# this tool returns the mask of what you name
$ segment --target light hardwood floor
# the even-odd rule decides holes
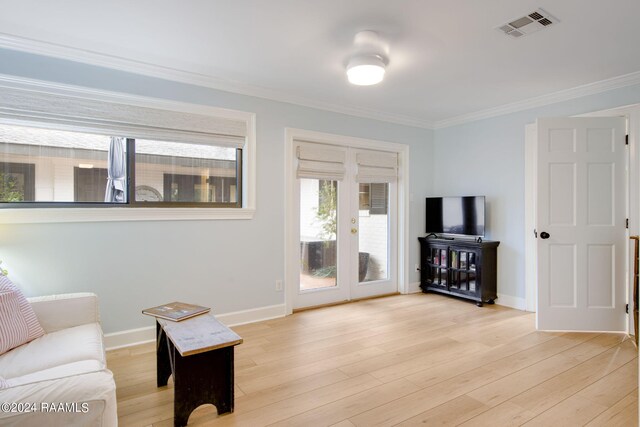
[[[533,314],[497,306],[478,308],[472,303],[430,294],[415,294],[382,298],[297,313],[288,317],[232,328],[245,339],[236,349],[236,396],[235,413],[218,417],[213,405],[202,406],[192,413],[189,425],[226,426],[334,426],[339,427],[391,425],[572,426],[638,426],[638,369],[637,350],[631,340],[619,334],[535,332]],[[155,388],[155,344],[149,344],[108,352],[108,364],[116,379],[120,426],[173,426],[173,386]]]

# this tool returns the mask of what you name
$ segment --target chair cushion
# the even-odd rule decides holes
[[[45,334],[39,322],[33,310],[20,290],[5,276],[0,273],[0,355],[1,355],[14,348],[29,342]]]
[[[17,413],[5,412],[0,411],[0,425],[4,427],[14,426],[18,427],[29,426],[117,426],[115,384],[111,372],[107,370],[101,370],[87,373],[65,376],[61,378],[50,379],[18,385],[13,385],[2,391],[2,402],[24,402],[38,405],[38,411]],[[51,405],[61,403],[71,405],[69,410],[51,412],[40,405],[44,404]]]
[[[103,369],[106,365],[105,353],[102,338],[102,332],[98,323],[92,323],[49,333],[26,344],[10,351],[0,356],[0,375],[7,380],[70,363],[87,360],[94,360],[99,362]]]
[[[5,380],[6,388],[14,387],[46,381],[54,380],[96,372],[105,371],[104,364],[96,360],[85,360],[57,366],[21,376]]]

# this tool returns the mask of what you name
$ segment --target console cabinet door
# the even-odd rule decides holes
[[[440,245],[426,245],[423,249],[423,260],[422,265],[424,286],[440,288],[446,290],[449,282],[448,271],[448,247]]]
[[[449,271],[449,290],[461,294],[465,294],[473,296],[480,296],[478,279],[477,274],[477,265],[478,255],[477,251],[464,248],[451,248],[449,251],[450,266]]]

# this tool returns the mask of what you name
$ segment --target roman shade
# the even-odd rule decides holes
[[[102,101],[64,94],[55,94],[12,88],[3,87],[0,91],[0,117],[39,124],[44,127],[50,125],[54,128],[63,128],[71,130],[115,136],[143,139],[182,142],[240,148],[244,145],[247,132],[245,120],[217,117],[203,114],[144,107],[111,101]]]
[[[357,172],[357,181],[363,183],[371,183],[392,182],[397,179],[398,169],[398,158],[397,153],[377,152],[360,152],[356,154]]]
[[[331,180],[343,180],[346,172],[345,166],[346,154],[345,150],[335,147],[304,142],[297,147],[297,156],[298,160],[297,175],[298,178],[303,178]]]

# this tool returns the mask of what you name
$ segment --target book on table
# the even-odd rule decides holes
[[[173,321],[180,321],[199,315],[209,312],[211,308],[180,302],[174,302],[142,310],[143,314],[149,315]]]

